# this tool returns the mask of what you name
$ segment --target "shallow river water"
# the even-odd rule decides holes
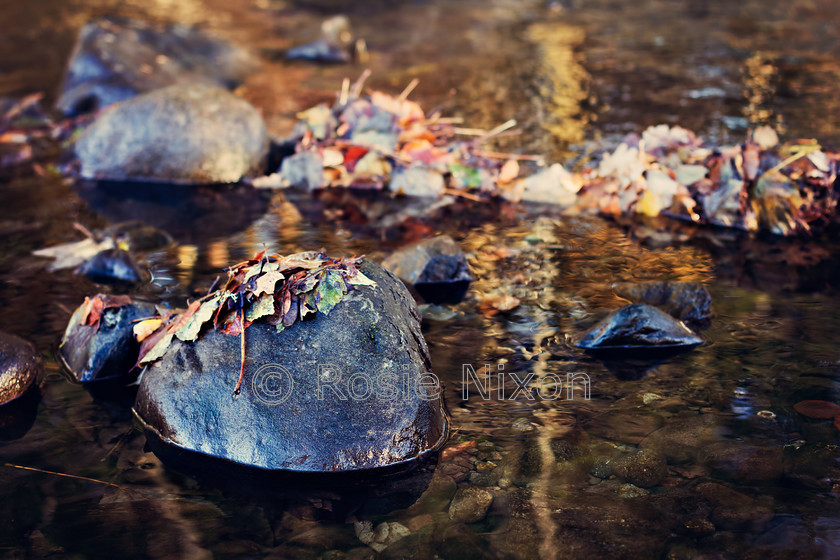
[[[0,419],[0,558],[211,558],[840,558],[840,432],[829,422],[798,416],[792,405],[805,399],[839,400],[840,250],[836,234],[789,241],[665,223],[614,223],[595,218],[562,218],[542,209],[459,203],[400,227],[381,226],[395,202],[370,194],[257,192],[250,188],[185,188],[68,184],[57,177],[6,177],[0,185],[0,328],[35,342],[46,366],[40,401],[26,401]],[[196,0],[139,2],[41,0],[0,4],[0,95],[18,96],[40,90],[53,100],[78,27],[95,15],[114,14],[199,25],[263,54],[264,66],[239,92],[260,108],[274,134],[288,134],[299,110],[332,98],[342,79],[372,68],[371,87],[397,93],[415,76],[421,81],[411,98],[487,129],[515,117],[522,131],[499,146],[579,165],[626,134],[662,122],[690,127],[712,143],[738,142],[752,125],[772,124],[787,138],[815,137],[828,144],[840,145],[840,11],[835,0],[657,0],[621,2],[607,0],[318,2]],[[92,229],[139,218],[170,232],[178,245],[148,257],[157,280],[139,291],[177,303],[210,285],[223,267],[249,257],[265,245],[282,254],[324,247],[332,254],[362,254],[379,261],[404,242],[440,231],[454,236],[468,252],[476,281],[460,305],[423,307],[424,331],[437,375],[443,379],[455,450],[396,478],[366,480],[254,479],[247,471],[218,476],[176,472],[146,450],[124,399],[102,398],[64,380],[53,354],[73,308],[100,287],[68,272],[50,273],[30,251],[79,237],[74,221]],[[712,294],[714,315],[699,348],[658,364],[602,362],[577,350],[570,341],[624,302],[613,290],[617,281],[686,280],[704,282]],[[279,50],[315,38],[321,18],[345,12],[371,54],[366,64],[323,66],[283,62]],[[464,364],[526,375],[589,378],[558,399],[482,398],[474,384],[463,394]],[[460,521],[448,515],[455,490],[485,489],[493,503],[477,521]],[[356,535],[363,524],[401,523],[408,534],[378,553]],[[615,465],[641,447],[668,459],[667,470],[645,485],[647,466],[635,463],[622,476]],[[519,308],[487,317],[478,308],[483,295],[501,292],[520,298]]]

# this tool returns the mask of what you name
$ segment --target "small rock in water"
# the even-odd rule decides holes
[[[633,498],[646,496],[650,494],[650,491],[639,487],[629,483],[622,485],[619,489],[619,495],[623,498]]]
[[[466,258],[462,250],[452,238],[447,236],[440,236],[424,240],[399,250],[386,259],[382,264],[386,268],[414,287],[425,300],[432,303],[456,302],[463,298],[472,280]]]
[[[353,42],[353,36],[349,19],[343,15],[336,15],[323,21],[321,25],[321,37],[313,42],[289,49],[286,53],[286,58],[293,59],[300,59],[331,63],[346,63],[352,60],[350,48]]]
[[[410,533],[409,529],[400,523],[394,522],[382,522],[374,528],[370,521],[357,521],[354,525],[355,532],[360,541],[374,549],[375,551],[380,552],[392,544],[409,535]]]
[[[108,249],[97,254],[78,268],[75,272],[89,278],[95,282],[104,284],[118,282],[137,284],[142,281],[142,274],[130,253],[121,249]]]
[[[107,180],[146,180],[180,183],[234,183],[244,177],[263,173],[268,150],[268,138],[264,122],[258,111],[244,100],[219,87],[200,85],[175,85],[143,94],[114,106],[101,113],[76,142],[75,151],[81,165],[81,176],[88,179]]]
[[[468,486],[457,491],[453,499],[448,512],[449,518],[453,521],[463,523],[470,523],[477,522],[484,519],[489,508],[493,501],[493,495],[490,491],[483,488]]]
[[[657,485],[667,475],[667,464],[665,458],[657,452],[643,449],[635,453],[619,458],[612,464],[612,470],[617,476],[638,487],[649,488]]]
[[[87,301],[75,311],[68,324],[61,342],[58,354],[64,366],[78,382],[84,383],[122,377],[128,377],[138,358],[139,344],[134,338],[133,331],[138,319],[150,317],[156,313],[155,306],[149,303],[139,302],[130,302],[126,296],[116,296],[124,299],[112,300],[113,296],[96,295],[92,300],[98,299],[101,303],[98,321],[89,321],[90,307],[86,309]]]
[[[589,350],[676,349],[687,349],[701,344],[702,340],[693,333],[688,327],[657,308],[643,304],[631,304],[616,310],[587,333],[578,343],[578,347]]]
[[[699,415],[693,414],[684,417],[670,420],[666,425],[647,436],[640,444],[642,448],[654,450],[662,454],[672,463],[685,463],[699,459],[705,447],[724,440],[724,430],[715,414],[705,414]]]
[[[14,335],[0,332],[0,405],[6,404],[25,394],[36,382],[41,366],[32,344]]]
[[[636,302],[659,307],[680,320],[701,324],[708,321],[711,315],[711,296],[703,284],[695,282],[648,282],[644,283],[625,283],[616,285],[616,293],[620,296]]]
[[[202,84],[235,87],[256,67],[256,60],[244,50],[196,29],[181,25],[158,26],[141,21],[104,19],[86,24],[81,30],[68,66],[66,78],[56,105],[58,109],[69,116],[95,111],[145,92],[175,84]]]

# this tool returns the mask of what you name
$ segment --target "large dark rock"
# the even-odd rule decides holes
[[[414,303],[402,283],[379,266],[366,261],[360,268],[377,286],[356,286],[327,316],[317,312],[314,318],[297,322],[281,333],[265,321],[257,321],[245,331],[247,361],[240,395],[233,394],[240,367],[240,338],[209,329],[194,342],[187,343],[174,339],[162,359],[143,373],[134,412],[154,438],[174,447],[258,468],[306,472],[341,472],[397,465],[425,456],[442,442],[447,428],[439,393],[422,399],[415,387],[429,371],[430,361]],[[390,395],[382,383],[391,382],[395,387]],[[371,383],[369,395],[361,376]],[[347,381],[359,374],[352,386]]]
[[[148,91],[175,84],[209,84],[235,88],[256,66],[256,62],[246,51],[196,29],[181,25],[158,26],[140,21],[104,19],[86,24],[81,30],[69,62],[67,73],[57,104],[59,110],[69,116],[100,109]]]
[[[232,183],[263,171],[268,150],[268,138],[264,122],[258,111],[244,100],[219,87],[199,85],[176,85],[146,93],[107,109],[82,134],[74,147],[81,166],[82,178],[102,180],[152,180],[164,182],[203,183]]]
[[[456,302],[463,298],[472,279],[464,252],[450,236],[437,236],[402,248],[387,258],[382,264],[386,268],[413,286],[425,301],[435,303]]]
[[[711,315],[711,296],[703,284],[696,282],[647,282],[643,283],[624,283],[616,285],[616,293],[637,303],[642,303],[659,307],[680,320],[700,324],[707,323]]]
[[[30,343],[16,336],[0,331],[0,405],[6,404],[25,394],[36,382],[40,369],[40,361],[37,357],[34,346]]]
[[[137,320],[153,316],[157,313],[153,304],[134,301],[132,304],[104,309],[98,326],[91,326],[80,324],[78,311],[71,317],[60,345],[58,354],[62,363],[75,380],[83,383],[128,377],[138,358],[139,346],[133,335],[133,328]]]
[[[599,351],[660,349],[664,350],[690,348],[702,343],[702,339],[696,336],[688,327],[657,308],[643,304],[631,304],[616,310],[593,328],[578,342],[578,346],[585,349]]]

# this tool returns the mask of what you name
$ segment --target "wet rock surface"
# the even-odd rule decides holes
[[[631,304],[616,310],[590,330],[577,344],[581,348],[597,351],[663,349],[689,349],[702,343],[702,339],[698,337],[687,327],[659,309],[645,304]]]
[[[643,449],[635,453],[617,459],[612,466],[612,472],[625,481],[640,488],[650,488],[657,485],[667,474],[667,464],[664,456],[654,451]]]
[[[211,329],[192,344],[174,340],[161,361],[144,373],[134,410],[149,430],[172,446],[263,469],[318,472],[337,472],[388,466],[426,456],[445,436],[445,421],[440,398],[418,386],[429,367],[428,350],[421,334],[415,306],[401,282],[377,265],[365,261],[360,270],[379,285],[375,287],[362,286],[351,292],[326,316],[319,313],[311,320],[299,322],[279,334],[268,322],[256,322],[246,330],[246,366],[242,392],[233,396],[240,361],[240,339]],[[397,394],[388,399],[378,381],[388,376]]]
[[[97,326],[91,326],[80,324],[76,313],[71,317],[61,342],[58,353],[63,364],[76,381],[83,383],[120,378],[128,378],[132,376],[131,371],[138,359],[139,345],[133,335],[133,327],[139,319],[151,317],[156,313],[155,306],[149,303],[135,301],[131,304],[118,307],[110,307],[104,310]]]
[[[454,302],[462,299],[472,279],[464,252],[450,236],[439,236],[424,240],[399,250],[390,256],[382,263],[385,268],[412,285],[425,300],[433,303]]]
[[[493,501],[493,495],[490,491],[483,488],[472,486],[467,486],[458,490],[453,498],[448,511],[449,518],[454,521],[464,523],[472,523],[477,522],[483,519]]]
[[[711,316],[711,295],[703,284],[695,282],[648,282],[646,283],[623,283],[616,286],[616,293],[635,302],[659,307],[679,320],[699,324],[707,324]]]
[[[704,448],[709,445],[722,442],[726,432],[716,415],[688,415],[680,419],[673,420],[668,424],[653,432],[641,441],[640,446],[641,448],[655,451],[665,456],[669,462],[675,463],[698,462],[703,456]]]
[[[175,84],[203,84],[233,87],[242,81],[256,66],[256,62],[246,51],[196,29],[183,25],[156,25],[141,21],[111,18],[92,22],[82,27],[68,65],[66,77],[56,104],[59,110],[68,115],[95,111],[145,92]]]
[[[41,366],[33,345],[17,336],[0,331],[0,405],[6,404],[24,395],[36,382]]]
[[[164,182],[207,183],[234,183],[243,177],[263,172],[268,149],[268,140],[265,125],[259,113],[246,101],[219,87],[199,85],[174,85],[143,94],[114,106],[101,113],[76,141],[75,150],[81,166],[80,175],[86,179],[109,180],[148,180]]]
[[[77,269],[76,273],[85,276],[98,283],[139,283],[143,276],[130,252],[120,249],[108,249],[97,254]]]

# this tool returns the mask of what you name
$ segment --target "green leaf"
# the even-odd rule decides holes
[[[196,341],[203,324],[210,320],[218,307],[222,299],[222,293],[218,293],[210,299],[202,303],[201,307],[196,312],[175,334],[178,339],[187,342]]]
[[[317,302],[318,310],[327,315],[340,302],[344,295],[345,291],[345,284],[341,273],[333,270],[328,270],[318,285],[317,290],[318,297]]]
[[[449,168],[454,186],[460,188],[477,188],[482,186],[482,178],[478,169],[474,169],[458,163],[450,163]]]
[[[246,321],[253,322],[258,319],[275,313],[275,298],[273,292],[271,293],[265,294],[247,308],[245,314]]]
[[[168,333],[161,338],[150,351],[143,356],[143,358],[139,360],[139,364],[145,364],[156,360],[163,356],[171,343],[173,337],[173,333]]]

